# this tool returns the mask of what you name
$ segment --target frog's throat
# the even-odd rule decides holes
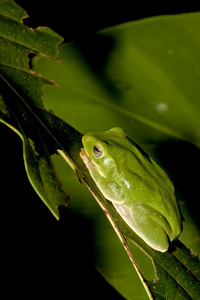
[[[91,176],[92,174],[94,171],[94,170],[100,174],[101,176],[105,178],[106,177],[105,175],[101,170],[98,165],[95,164],[95,162],[93,162],[91,158],[88,156],[88,160],[87,165],[86,165],[90,172],[91,172]]]

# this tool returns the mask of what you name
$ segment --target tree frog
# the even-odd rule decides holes
[[[111,201],[118,213],[134,232],[146,242],[149,246],[158,251],[164,252],[167,251],[171,242],[178,238],[182,229],[182,218],[176,198],[173,184],[163,169],[134,142],[129,138],[123,129],[116,127],[104,132],[95,132],[89,133],[83,136],[82,141],[84,148],[81,150],[80,155],[89,171],[92,178],[106,199]]]

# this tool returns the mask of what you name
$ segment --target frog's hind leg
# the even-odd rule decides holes
[[[133,220],[134,228],[132,228],[149,246],[156,250],[163,252],[167,251],[169,246],[169,238],[168,238],[170,231],[171,233],[171,228],[166,218],[156,210],[153,208],[145,204],[141,203],[136,203],[131,207]]]

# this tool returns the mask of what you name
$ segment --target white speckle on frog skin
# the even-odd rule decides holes
[[[126,180],[124,180],[124,182],[127,188],[129,189],[130,187],[130,182]]]
[[[155,106],[157,112],[160,113],[165,113],[168,109],[168,105],[166,103],[162,102],[161,102],[157,104],[156,107]]]
[[[109,168],[109,163],[110,165],[112,161],[113,160],[108,157],[105,157],[104,160],[104,167]]]

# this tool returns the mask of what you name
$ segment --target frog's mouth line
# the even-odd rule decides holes
[[[85,149],[86,148],[81,148],[80,156],[83,160],[86,165],[92,161],[88,154],[87,153]]]
[[[86,148],[81,148],[80,156],[84,162],[86,166],[90,173],[90,169],[93,169],[91,168],[98,170],[98,171],[101,175],[102,177],[106,177],[105,176],[101,171],[99,168],[92,160],[85,149]]]
[[[88,168],[88,163],[91,167],[91,165],[95,167],[96,168],[98,167],[95,165],[85,149],[86,148],[81,148],[81,150],[80,155],[84,162],[87,168]]]

